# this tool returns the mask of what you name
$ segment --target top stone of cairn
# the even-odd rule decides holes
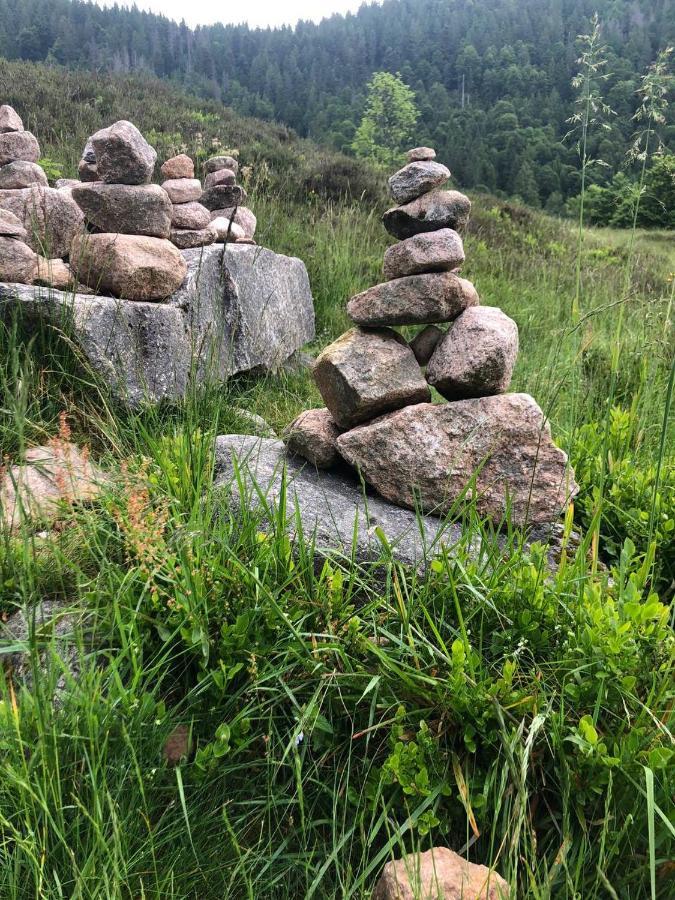
[[[410,150],[406,154],[408,162],[425,161],[430,161],[436,159],[436,152],[433,148],[427,147],[418,147]]]
[[[133,123],[125,120],[120,120],[109,127],[102,129],[92,136],[91,140],[95,154],[98,177],[101,181],[112,184],[145,184],[151,181],[157,154]]]
[[[11,106],[5,104],[0,106],[0,133],[16,132],[20,132],[24,131],[23,123],[21,118]]]
[[[408,164],[389,178],[389,186],[391,195],[397,203],[405,204],[438,187],[449,179],[451,173],[447,167],[434,161],[415,161]]]

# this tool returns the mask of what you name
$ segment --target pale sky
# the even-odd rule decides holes
[[[251,27],[279,26],[285,24],[295,25],[299,19],[317,21],[336,13],[355,12],[365,0],[243,0],[243,2],[228,2],[218,3],[211,0],[191,0],[187,3],[182,0],[136,0],[136,7],[160,14],[177,21],[184,19],[191,26],[212,24],[216,22],[231,23],[247,22]],[[100,6],[109,6],[114,4],[115,0],[95,0]],[[117,0],[119,6],[133,6],[133,0]]]

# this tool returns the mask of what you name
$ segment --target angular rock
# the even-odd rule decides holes
[[[24,241],[28,238],[28,234],[21,221],[18,217],[8,210],[0,208],[0,236],[11,237]]]
[[[299,515],[305,540],[312,539],[319,557],[355,560],[359,565],[379,562],[386,554],[377,531],[384,533],[394,558],[407,565],[423,565],[445,546],[452,547],[460,539],[461,529],[457,524],[446,524],[431,516],[417,517],[415,513],[395,506],[364,490],[360,482],[346,466],[337,472],[321,470],[299,458],[287,455],[283,442],[244,435],[227,435],[216,438],[215,455],[215,486],[223,492],[225,502],[237,513],[242,507],[258,509],[263,514],[260,492],[275,514],[279,508],[284,474],[286,497],[286,530],[291,540],[297,539],[296,508]],[[261,527],[268,530],[276,526],[263,520]]]
[[[30,132],[26,131],[10,132],[0,133],[0,167],[15,161],[24,161],[36,163],[40,155],[40,150],[38,142],[34,135]]]
[[[287,428],[284,437],[288,452],[302,457],[317,468],[326,469],[330,468],[337,464],[341,459],[336,447],[336,441],[340,431],[327,408],[305,410]]]
[[[236,175],[238,171],[239,167],[238,161],[231,156],[224,155],[226,156],[214,156],[207,160],[204,165],[204,172],[208,174],[225,169],[229,169]]]
[[[202,188],[201,183],[198,179],[182,178],[176,179],[168,179],[162,183],[162,187],[169,197],[172,203],[177,204],[181,204],[199,200],[202,195]]]
[[[74,281],[72,272],[69,265],[59,258],[53,259],[47,259],[38,255],[37,266],[37,274],[34,280],[35,284],[50,286],[59,290],[67,290]]]
[[[222,217],[233,221],[243,229],[245,237],[252,239],[255,234],[257,223],[256,217],[250,209],[246,207],[241,206],[234,208],[217,209],[211,212],[212,219]]]
[[[467,225],[471,208],[471,201],[461,192],[451,191],[432,191],[405,205],[390,209],[385,212],[382,219],[386,230],[398,239],[404,239],[420,233],[428,232],[448,227],[457,230],[463,230]]]
[[[406,156],[408,162],[431,161],[436,158],[436,151],[432,148],[422,146],[408,150]]]
[[[450,272],[439,272],[402,277],[376,285],[350,299],[347,305],[347,312],[352,321],[361,326],[404,325],[436,323],[450,321],[456,318],[468,307],[477,305],[479,301],[478,295],[472,283]]]
[[[162,165],[160,170],[165,179],[194,179],[194,162],[187,154],[179,154],[165,161]]]
[[[407,203],[419,197],[423,194],[442,184],[450,178],[450,171],[445,165],[431,161],[419,161],[410,163],[389,178],[389,185],[390,193],[397,203]]]
[[[105,474],[89,460],[88,454],[72,444],[55,438],[50,444],[32,448],[25,452],[25,465],[15,465],[5,474],[0,482],[0,519],[2,526],[12,529],[17,528],[25,519],[51,523],[62,517],[67,506],[75,502],[88,502],[98,497],[108,480]]]
[[[445,332],[434,325],[428,325],[421,331],[420,331],[410,343],[411,348],[419,365],[423,367],[427,365],[439,341],[445,336]]]
[[[154,237],[120,234],[101,233],[77,236],[73,242],[71,253],[71,266],[80,281],[98,291],[111,293],[116,296],[131,300],[165,300],[181,286],[187,272],[185,260],[170,241]]]
[[[0,281],[11,282],[31,285],[37,273],[37,254],[24,242],[16,238],[0,236]]]
[[[102,182],[80,184],[72,188],[72,197],[84,214],[87,221],[96,228],[103,232],[144,235],[165,238],[169,236],[171,226],[172,204],[166,192],[156,184],[141,185],[109,184]]]
[[[384,257],[384,274],[387,279],[393,279],[420,273],[457,269],[465,259],[462,239],[454,230],[446,228],[431,232],[415,235],[388,248]]]
[[[21,220],[28,233],[27,242],[31,248],[43,255],[51,257],[66,257],[69,253],[74,236],[83,230],[84,216],[76,203],[66,192],[38,185],[32,187],[20,190],[0,190],[0,208],[8,210]]]
[[[338,427],[346,429],[373,417],[409,404],[418,404],[430,398],[429,388],[407,343],[399,334],[387,328],[368,330],[354,328],[344,334],[329,346],[318,356],[313,371],[313,376],[325,403]]]
[[[402,858],[386,863],[372,895],[372,900],[507,900],[510,896],[509,885],[499,874],[485,866],[471,863],[446,847],[437,847],[423,853],[409,854]]]
[[[555,521],[577,490],[572,470],[568,467],[566,454],[553,444],[548,423],[533,398],[525,394],[504,394],[438,405],[426,403],[406,407],[342,434],[337,441],[339,453],[360,471],[367,483],[392,502],[413,509],[418,501],[424,512],[441,515],[462,507],[471,499],[480,515],[500,525],[510,509],[510,521],[517,526]]]
[[[0,168],[0,190],[11,189],[11,190],[27,188],[34,184],[48,186],[48,181],[46,175],[41,167],[35,163],[21,160],[6,164]]]
[[[180,289],[163,303],[124,300],[22,285],[0,283],[0,313],[4,318],[20,313],[29,334],[46,325],[53,325],[73,338],[92,367],[110,387],[118,401],[134,406],[185,397],[190,384],[220,384],[237,371],[278,369],[314,336],[314,311],[308,276],[303,262],[261,248],[228,244],[226,251],[221,244],[182,252],[176,250],[187,265],[188,273]]]
[[[81,159],[78,165],[78,175],[81,182],[96,182],[100,180],[96,163],[91,163],[84,159]]]
[[[195,230],[185,229],[171,229],[170,235],[170,239],[173,244],[180,249],[187,249],[211,245],[216,241],[217,237],[216,230],[209,225],[202,229]]]
[[[444,339],[438,344],[427,366],[427,381],[449,400],[456,400],[502,393],[508,390],[518,353],[518,329],[516,323],[496,307],[479,306],[467,310],[455,320]]]
[[[236,180],[235,173],[229,169],[220,169],[219,171],[213,172],[207,174],[205,180],[205,188],[208,189],[219,184],[234,185]]]
[[[229,219],[224,217],[218,217],[211,220],[210,224],[216,233],[216,241],[221,242],[233,242],[246,237],[244,230],[242,227]]]
[[[245,203],[247,199],[247,195],[243,188],[236,185],[218,184],[204,191],[201,198],[201,204],[211,211],[240,206]]]
[[[23,123],[21,118],[11,106],[4,104],[0,106],[0,133],[22,132],[24,129]]]
[[[99,178],[104,182],[119,184],[143,184],[151,181],[157,155],[155,151],[131,122],[124,120],[120,120],[109,127],[100,130],[90,138],[96,157],[96,165]]]
[[[54,182],[54,187],[58,190],[67,193],[68,196],[72,196],[72,188],[82,183],[77,179],[70,179],[62,178],[58,179]]]
[[[207,227],[211,219],[211,214],[202,204],[195,202],[180,204],[174,204],[171,213],[171,225],[175,228],[182,228],[194,230],[202,229]]]

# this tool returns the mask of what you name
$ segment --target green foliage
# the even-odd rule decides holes
[[[400,162],[404,150],[414,138],[414,129],[418,116],[414,101],[415,97],[414,93],[403,81],[399,74],[395,75],[385,72],[376,72],[367,86],[367,97],[364,112],[352,144],[353,149],[357,157],[367,159],[380,166],[390,170]]]
[[[642,559],[648,559],[653,555],[656,561],[654,578],[658,589],[670,593],[675,583],[675,454],[662,458],[660,471],[656,465],[635,465],[643,436],[636,427],[635,416],[628,410],[616,406],[610,410],[609,422],[590,422],[581,426],[570,448],[571,457],[581,489],[574,506],[581,525],[590,529],[600,496],[603,496],[601,530],[603,552],[608,560],[614,563],[619,560],[623,544],[628,537]],[[652,516],[654,525],[652,534],[649,527]]]
[[[376,72],[399,73],[415,94],[419,115],[416,142],[434,146],[461,186],[538,201],[554,212],[580,191],[579,159],[574,146],[562,144],[566,121],[575,111],[569,83],[577,71],[576,35],[588,33],[591,16],[598,12],[607,61],[602,89],[607,104],[617,111],[609,132],[593,129],[586,146],[588,158],[605,160],[607,167],[592,170],[589,181],[604,186],[625,164],[627,151],[635,145],[633,116],[642,108],[647,95],[658,101],[658,91],[643,83],[642,73],[655,63],[660,49],[675,43],[675,20],[668,0],[480,0],[397,0],[365,4],[352,16],[330,18],[320,24],[300,23],[296,29],[268,30],[217,24],[194,30],[139,9],[66,0],[5,0],[0,6],[0,56],[61,64],[104,73],[151,73],[210,100],[221,100],[243,114],[285,123],[299,134],[349,152],[364,109],[366,86]],[[532,167],[537,189],[515,189],[516,178],[529,182],[520,171],[524,161]],[[673,117],[669,110],[660,131],[665,145],[673,143]],[[86,89],[79,95],[83,103],[89,102]],[[375,138],[365,134],[367,145]]]

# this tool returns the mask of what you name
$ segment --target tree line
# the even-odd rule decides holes
[[[631,178],[625,157],[633,138],[641,75],[667,44],[675,42],[675,21],[671,0],[388,0],[380,5],[363,6],[357,13],[273,30],[219,24],[195,29],[134,8],[100,8],[92,4],[67,0],[0,0],[0,55],[117,72],[144,71],[176,81],[200,95],[223,101],[243,113],[286,123],[300,134],[352,153],[367,100],[366,86],[376,71],[397,73],[414,94],[417,112],[416,139],[432,146],[450,167],[460,186],[520,197],[526,203],[558,214],[580,190],[579,152],[573,140],[565,140],[576,94],[571,82],[578,68],[578,35],[588,30],[592,13],[599,12],[607,63],[602,85],[603,97],[615,113],[606,127],[588,134],[588,154],[604,162],[589,174],[591,185],[611,186],[619,174]],[[675,127],[670,114],[660,126],[664,144],[672,143]]]

